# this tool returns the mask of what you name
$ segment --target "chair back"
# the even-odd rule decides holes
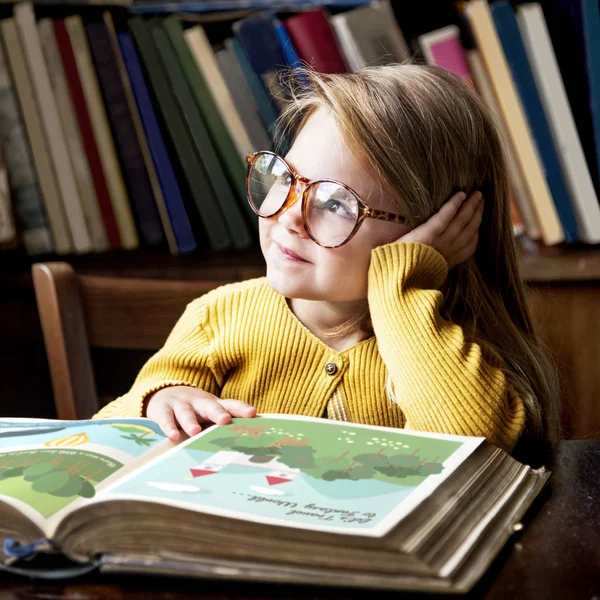
[[[169,333],[189,302],[225,282],[221,281],[181,281],[78,275],[68,263],[63,262],[35,263],[32,268],[33,281],[50,371],[58,419],[83,419],[91,417],[100,408],[94,377],[90,348],[103,348],[145,350],[157,350],[163,345]]]

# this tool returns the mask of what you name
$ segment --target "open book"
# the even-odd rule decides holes
[[[148,419],[68,421],[8,419],[0,421],[0,536],[4,542],[0,557],[3,567],[11,569],[36,552],[56,552],[82,564],[97,564],[100,570],[219,578],[451,592],[468,591],[491,563],[551,474],[545,468],[530,469],[481,438],[423,433],[302,417],[264,415],[251,419],[236,419],[228,426],[213,426],[177,445],[165,438],[156,424]]]

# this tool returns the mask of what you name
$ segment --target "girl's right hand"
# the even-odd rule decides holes
[[[146,416],[157,423],[170,440],[176,441],[180,435],[177,424],[191,437],[202,430],[200,423],[210,422],[221,425],[226,425],[231,421],[231,417],[237,417],[250,418],[256,416],[256,409],[248,404],[238,400],[230,399],[221,399],[209,393],[193,387],[185,386],[172,386],[158,390],[146,398]]]

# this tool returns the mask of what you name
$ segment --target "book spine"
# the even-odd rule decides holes
[[[129,194],[144,241],[149,246],[160,244],[164,239],[161,223],[154,200],[153,192],[140,148],[113,52],[105,22],[96,21],[85,25],[92,56],[107,110],[118,152],[121,158],[121,163],[129,189]]]
[[[120,237],[97,145],[76,64],[72,46],[63,20],[55,20],[53,24],[55,37],[63,67],[72,103],[81,134],[83,146],[86,154],[100,212],[102,217],[110,249],[116,249],[121,247]]]
[[[559,216],[566,242],[577,240],[577,225],[563,177],[562,171],[535,83],[512,6],[504,1],[493,3],[491,9],[492,17],[523,107],[535,143],[543,166],[547,182]]]
[[[133,92],[131,82],[125,66],[122,52],[120,47],[111,13],[107,10],[102,16],[107,29],[113,55],[114,55],[119,75],[131,117],[136,137],[151,187],[154,200],[171,254],[178,254],[179,251],[168,212],[150,151]]]
[[[242,249],[252,245],[253,239],[241,213],[241,209],[237,204],[212,144],[206,127],[182,69],[175,50],[173,46],[165,43],[158,39],[156,44],[162,48],[161,57],[172,82],[174,94],[178,101],[193,144],[199,157],[206,170],[209,182],[213,189],[217,205],[216,214],[220,214],[230,232],[234,247]],[[163,21],[162,31],[168,35]]]
[[[14,9],[15,19],[22,43],[27,63],[32,75],[32,82],[40,116],[57,182],[61,200],[64,204],[65,212],[71,233],[74,247],[77,252],[88,252],[93,249],[91,240],[87,227],[72,167],[48,73],[44,60],[31,2],[24,2],[16,5]]]
[[[315,70],[321,73],[347,73],[347,68],[339,49],[333,32],[323,9],[306,12],[290,17],[284,21],[284,25],[301,59],[312,66]]]
[[[158,52],[169,87],[173,92],[172,98],[175,102],[175,109],[181,117],[177,126],[184,135],[180,135],[178,141],[180,148],[186,148],[185,157],[192,159],[187,164],[187,175],[197,209],[204,223],[211,245],[215,249],[230,247],[232,240],[229,228],[216,196],[217,191],[214,186],[209,169],[215,165],[211,161],[208,165],[204,160],[203,149],[190,125],[192,121],[186,120],[191,114],[183,108],[181,94],[186,91],[183,85],[179,86],[178,83],[182,83],[176,59],[166,33],[158,20],[149,23],[150,31],[155,47]],[[196,118],[193,122],[196,128],[200,126],[201,120]],[[192,160],[195,165],[192,170]],[[198,190],[203,190],[201,195]]]
[[[2,151],[0,151],[0,245],[8,244],[16,240],[16,229],[11,206],[7,172]]]
[[[232,94],[232,98],[249,135],[254,148],[263,150],[267,150],[271,148],[271,140],[259,116],[256,105],[248,99],[253,97],[251,92],[235,58],[228,49],[224,48],[216,53],[217,62],[221,73],[228,88]]]
[[[537,2],[520,6],[517,15],[521,33],[545,111],[556,148],[559,149],[559,156],[578,222],[578,231],[582,240],[588,243],[600,243],[600,207],[575,123],[541,7]]]
[[[239,40],[235,38],[230,38],[225,41],[225,46],[232,54],[235,58],[244,76],[256,104],[259,115],[265,127],[272,136],[273,134],[278,115],[269,98],[259,77],[254,71],[246,54]]]
[[[227,172],[230,181],[238,197],[241,201],[246,201],[245,174],[245,162],[239,154],[230,129],[227,125],[226,118],[219,109],[216,98],[212,94],[202,68],[197,64],[185,39],[180,19],[175,15],[164,20],[163,25],[176,52],[180,63],[206,125],[214,146]]]
[[[31,256],[51,252],[53,248],[52,240],[38,187],[28,144],[15,97],[3,50],[0,45],[0,145],[6,166],[10,192],[15,214],[26,250]]]
[[[112,208],[117,224],[122,248],[131,249],[138,247],[139,241],[127,193],[123,179],[100,90],[83,24],[80,16],[71,16],[64,21],[72,48],[75,61],[96,142],[110,196]]]
[[[82,204],[84,215],[94,250],[100,252],[108,249],[108,242],[92,181],[89,165],[77,123],[74,108],[72,104],[60,55],[54,34],[52,19],[46,18],[38,21],[38,28],[40,39],[44,52],[46,63],[62,126]]]
[[[72,244],[70,233],[63,206],[61,202],[57,185],[46,144],[38,110],[34,97],[30,76],[14,19],[10,18],[0,21],[0,25],[8,63],[13,77],[14,87],[18,99],[41,192],[41,197],[50,227],[55,253],[64,254],[71,252]]]
[[[544,242],[548,245],[553,245],[564,241],[564,233],[542,169],[542,166],[533,141],[530,135],[524,112],[512,79],[493,21],[489,7],[486,0],[474,0],[467,6],[467,14],[471,27],[485,63],[505,121],[509,135],[517,152],[517,158],[540,223]]]
[[[252,15],[234,23],[233,28],[236,37],[241,44],[253,70],[259,77],[270,102],[278,114],[283,107],[284,103],[279,77],[280,70],[286,68],[286,61],[271,22],[266,14]]]
[[[218,213],[214,216],[215,203],[211,186],[207,180],[203,165],[198,160],[190,140],[188,132],[180,116],[180,110],[172,93],[172,84],[165,70],[154,37],[169,51],[167,35],[152,22],[146,22],[139,17],[129,20],[129,26],[134,37],[165,123],[187,182],[195,207],[202,219],[210,245],[215,250],[224,249],[230,246],[231,242],[228,232]],[[208,227],[211,223],[216,227]]]
[[[157,175],[162,191],[178,249],[183,253],[191,252],[197,248],[196,243],[179,187],[154,109],[135,47],[131,32],[118,32],[118,40],[130,81]]]

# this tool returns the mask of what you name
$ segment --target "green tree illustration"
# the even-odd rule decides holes
[[[147,433],[138,434],[132,433],[128,435],[123,435],[119,437],[133,442],[140,446],[147,447],[157,440],[154,438],[146,438],[145,436],[151,432],[145,432]]]

